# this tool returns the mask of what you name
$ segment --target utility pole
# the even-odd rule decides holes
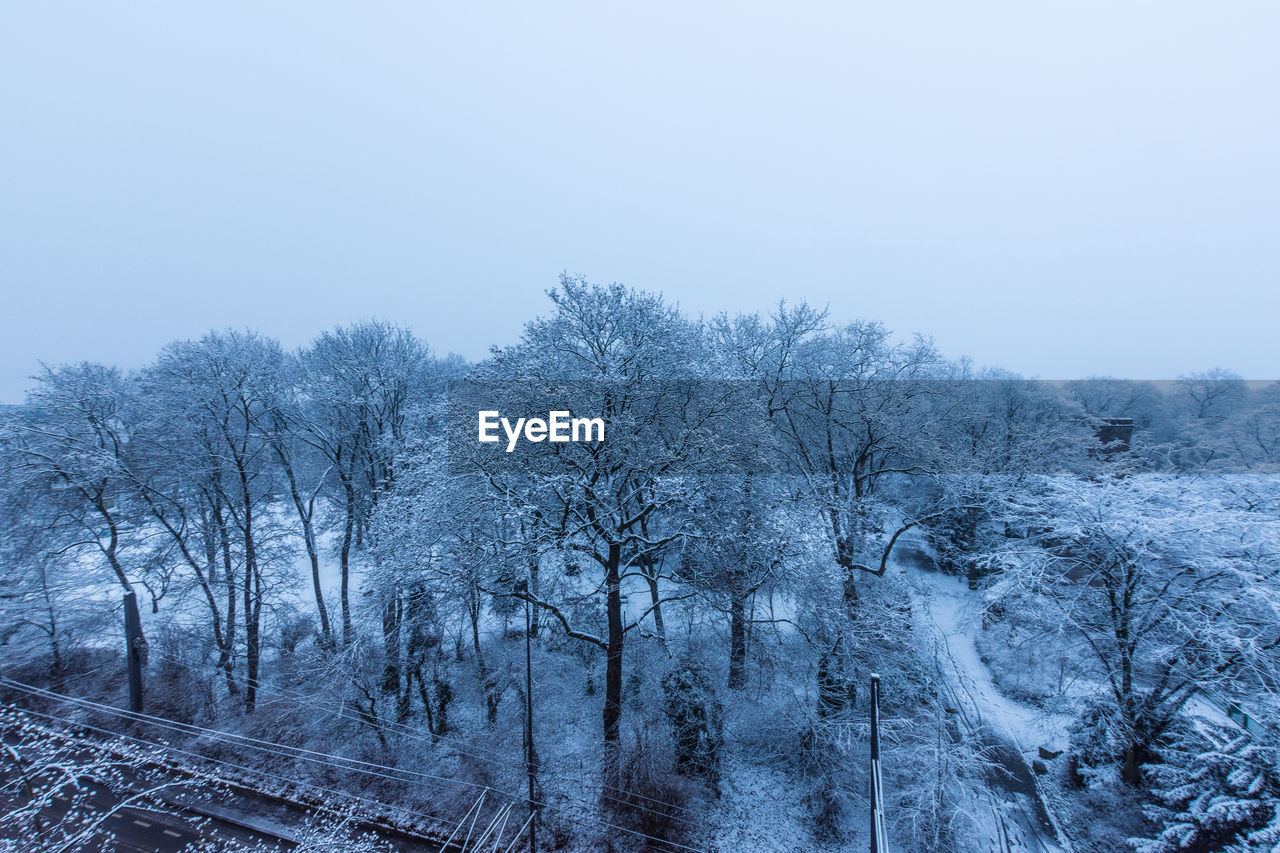
[[[870,739],[871,829],[870,848],[871,853],[888,853],[887,839],[884,820],[883,791],[881,774],[879,720],[880,675],[872,672],[871,677],[870,699],[871,729]]]
[[[529,853],[537,853],[536,829],[537,825],[537,776],[538,762],[534,742],[534,728],[531,665],[531,649],[532,631],[531,608],[528,583],[522,580],[516,584],[515,591],[523,596],[525,605],[526,626],[525,639],[526,652],[525,729],[525,757],[528,785],[528,795],[530,806],[529,835]]]
[[[142,668],[147,662],[147,645],[142,633],[139,613],[135,592],[130,591],[124,594],[125,633],[126,637],[126,656],[128,668],[128,679],[130,699],[130,712],[143,713],[143,689]]]

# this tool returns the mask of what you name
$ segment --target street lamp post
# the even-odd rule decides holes
[[[879,719],[880,676],[876,673],[871,673],[870,715],[871,729],[870,735],[871,829],[870,853],[888,853],[887,839],[884,820],[883,792],[881,772]]]
[[[534,729],[531,664],[531,607],[528,584],[522,580],[516,584],[514,591],[524,599],[526,623],[525,639],[526,653],[525,728],[525,758],[528,786],[528,795],[530,806],[529,835],[529,845],[530,853],[537,853],[536,831],[537,821],[537,806],[536,801],[538,761],[534,743]]]

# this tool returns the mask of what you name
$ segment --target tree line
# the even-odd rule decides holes
[[[48,660],[54,682],[73,669],[73,650],[114,636],[100,620],[120,591],[136,591],[155,616],[179,616],[195,654],[215,668],[223,701],[255,714],[266,660],[318,659],[385,747],[384,724],[421,720],[436,737],[455,729],[449,707],[465,700],[492,725],[510,694],[526,702],[508,655],[485,638],[508,633],[513,614],[531,607],[531,640],[581,667],[587,697],[601,684],[597,766],[604,796],[632,784],[623,736],[646,667],[667,670],[660,688],[680,774],[716,779],[726,705],[745,704],[753,653],[765,667],[769,642],[800,644],[818,739],[852,720],[870,661],[910,635],[910,596],[889,576],[902,542],[928,542],[942,567],[986,591],[994,614],[1051,601],[1092,652],[1105,696],[1090,718],[1118,743],[1108,758],[1136,785],[1197,684],[1249,679],[1273,688],[1273,598],[1230,604],[1248,589],[1274,590],[1275,495],[1249,478],[1280,463],[1280,390],[1216,371],[1161,384],[1104,379],[1048,384],[946,358],[923,336],[900,341],[878,322],[834,323],[823,309],[782,303],[770,314],[691,318],[657,295],[565,276],[518,340],[477,363],[437,355],[405,327],[372,321],[327,331],[295,353],[257,332],[222,331],[166,346],[151,364],[131,372],[91,363],[45,368],[25,402],[0,424],[5,490],[0,586],[7,616],[0,640],[23,659]],[[503,390],[505,412],[572,395],[574,412],[607,422],[607,441],[554,445],[525,469],[470,450],[448,407],[459,382]],[[1126,450],[1099,441],[1099,426],[1132,418],[1135,434]],[[1193,478],[1217,475],[1210,495]]]

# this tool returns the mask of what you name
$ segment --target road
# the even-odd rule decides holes
[[[222,844],[234,842],[244,845],[263,844],[283,850],[293,849],[293,842],[277,835],[251,830],[243,826],[219,819],[205,817],[178,806],[167,812],[158,812],[141,808],[118,806],[120,799],[105,789],[95,786],[92,793],[79,807],[86,817],[95,819],[116,810],[102,821],[99,831],[81,846],[87,849],[99,849],[109,836],[115,840],[112,849],[123,851],[147,851],[151,853],[179,853],[189,844],[198,840],[213,841]],[[50,821],[63,819],[68,810],[71,800],[60,795],[41,815]]]
[[[972,603],[965,581],[937,573],[932,557],[919,546],[903,542],[896,560],[910,579],[918,621],[934,636],[938,651],[935,664],[956,715],[960,736],[982,745],[982,753],[991,764],[982,796],[991,817],[978,848],[993,853],[1061,853],[1068,850],[1040,793],[1026,748],[1034,745],[1025,741],[1028,731],[1034,732],[1043,721],[1041,713],[1018,705],[999,694],[977,652],[971,628],[966,624],[966,606]]]
[[[147,801],[158,809],[120,803],[140,791],[153,789],[167,781],[124,773],[123,787],[113,786],[114,790],[96,783],[85,783],[85,795],[75,797],[76,821],[102,820],[99,829],[79,847],[100,850],[109,836],[115,841],[105,847],[112,850],[176,853],[195,841],[214,842],[219,849],[236,845],[257,846],[284,851],[295,849],[295,831],[289,828],[307,820],[312,810],[303,805],[271,795],[257,793],[237,783],[223,788],[192,788],[175,783]],[[442,842],[381,824],[364,823],[357,818],[355,829],[376,833],[391,849],[404,853],[439,852]],[[59,761],[91,760],[95,749],[87,743],[76,745],[59,730],[41,726],[49,737],[64,741],[71,749],[59,757]],[[0,811],[13,802],[13,767],[6,762],[0,762]],[[66,816],[74,801],[66,794],[57,796],[41,814],[52,822]],[[16,732],[5,731],[2,740],[12,746],[21,742]],[[168,776],[176,783],[188,777],[177,770]],[[461,852],[455,843],[447,850]],[[281,822],[261,816],[276,815]],[[216,795],[218,802],[206,801]]]

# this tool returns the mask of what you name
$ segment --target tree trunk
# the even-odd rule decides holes
[[[734,592],[730,604],[730,647],[728,685],[729,689],[742,689],[746,683],[745,667],[746,649],[746,624],[744,599]]]
[[[226,665],[230,652],[230,644],[223,631],[221,615],[218,606],[214,583],[217,577],[218,555],[218,544],[215,532],[209,528],[207,514],[202,511],[205,518],[204,533],[202,540],[204,547],[204,565],[199,564],[182,539],[170,525],[162,519],[162,523],[169,530],[195,575],[210,611],[212,623],[211,627],[215,646],[220,652],[220,659],[214,669],[222,669]]]
[[[246,676],[245,709],[248,714],[255,710],[260,649],[260,626],[254,593],[254,572],[246,565],[242,586],[245,623],[246,649]]]
[[[108,543],[105,547],[99,546],[125,592],[135,592],[117,555],[119,544],[119,532],[118,525],[115,519],[107,508],[107,500],[100,491],[91,498],[95,508],[106,523],[109,535]]]
[[[603,719],[604,750],[603,755],[603,776],[606,796],[610,789],[620,788],[620,727],[622,712],[623,668],[623,646],[624,634],[620,582],[620,546],[615,543],[610,543],[605,577],[608,632],[606,652],[606,677]]]
[[[655,634],[661,646],[666,649],[666,643],[664,619],[661,604],[659,581],[656,575],[647,570],[648,566],[646,566],[645,577],[650,591],[652,614],[654,620]],[[646,563],[650,562],[646,557]]]
[[[214,516],[218,529],[222,555],[227,602],[226,630],[224,636],[226,645],[220,650],[219,665],[224,671],[229,694],[237,697],[240,691],[234,677],[234,652],[237,629],[237,588],[231,552],[229,530],[219,507]]]
[[[243,584],[246,627],[246,681],[245,708],[247,713],[252,713],[256,705],[257,683],[260,659],[261,595],[261,576],[257,563],[257,554],[253,528],[253,503],[246,470],[242,465],[239,472],[243,505],[243,542],[245,551],[244,580]]]
[[[1139,745],[1131,742],[1126,748],[1121,772],[1122,780],[1129,785],[1136,786],[1140,784],[1142,780],[1140,757],[1142,751]]]
[[[55,686],[60,690],[65,666],[59,639],[57,618],[49,586],[47,573],[42,561],[38,567],[42,593],[49,625],[48,632],[52,661],[52,668],[51,673],[54,679]]]
[[[317,549],[315,544],[310,519],[304,525],[308,554],[310,560],[314,595],[319,616],[324,647],[332,647],[332,633],[322,588]]]
[[[290,455],[280,440],[275,440],[273,445],[287,478],[293,503],[303,529],[303,536],[311,567],[314,594],[321,626],[322,645],[329,648],[332,644],[332,635],[321,583],[318,556],[313,524],[314,510],[314,492],[310,502],[304,500],[299,491],[297,479]]]
[[[472,585],[470,592],[470,598],[468,602],[468,613],[473,643],[473,647],[476,657],[477,665],[482,681],[485,677],[487,670],[482,650],[479,628],[481,609],[479,590],[476,586]],[[458,645],[458,660],[462,661],[462,646],[461,641]]]
[[[666,651],[666,643],[664,621],[661,605],[659,582],[659,570],[655,568],[652,552],[646,550],[641,553],[640,558],[641,573],[645,577],[650,591],[652,614],[654,621],[655,633],[660,645]],[[640,524],[643,537],[648,541],[649,537],[648,522],[647,518],[641,518]]]
[[[540,565],[536,553],[530,565],[530,590],[535,598],[539,596],[540,589],[539,578]],[[537,638],[539,631],[540,624],[539,620],[541,608],[537,607],[533,607],[530,617],[530,627],[529,631],[531,639]]]
[[[295,500],[304,534],[304,541],[310,564],[314,595],[321,628],[322,644],[327,648],[332,646],[332,632],[322,587],[318,555],[311,508],[304,511],[304,507],[294,488]]]
[[[382,683],[382,691],[387,695],[398,696],[400,689],[400,651],[401,653],[399,598],[398,590],[393,588],[382,608],[382,629],[384,645],[384,669]]]
[[[351,644],[353,637],[349,593],[349,576],[350,556],[356,512],[356,505],[354,488],[348,476],[342,474],[341,479],[344,492],[345,508],[345,520],[340,553],[340,563],[341,585],[340,590],[343,639],[344,646]]]

